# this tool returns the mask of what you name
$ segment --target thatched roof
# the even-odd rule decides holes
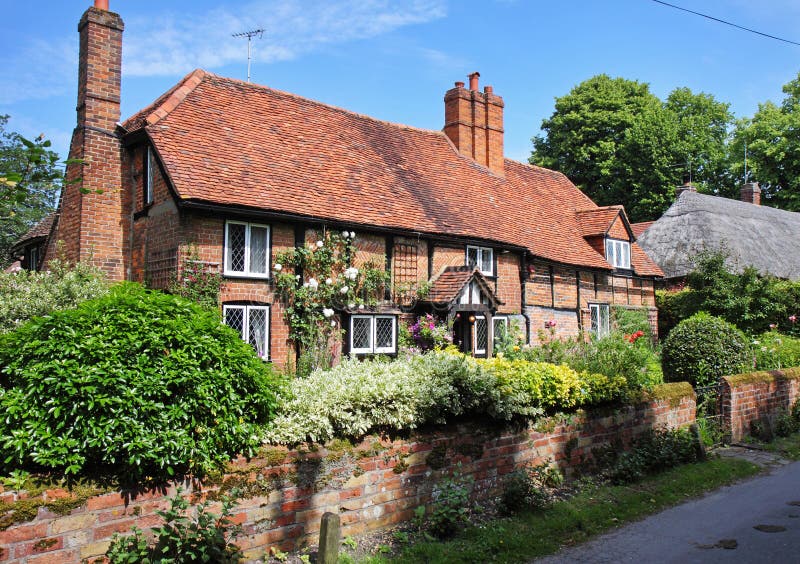
[[[664,214],[638,237],[637,242],[663,270],[666,278],[683,277],[693,270],[696,255],[704,251],[723,251],[730,254],[728,267],[735,271],[740,271],[747,266],[752,266],[762,273],[793,280],[800,279],[800,213],[790,212],[725,198],[684,191]]]

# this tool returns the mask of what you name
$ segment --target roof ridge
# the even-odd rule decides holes
[[[202,69],[196,69],[184,77],[184,78],[166,97],[157,108],[150,112],[145,120],[148,125],[153,125],[167,116],[208,76],[208,73]]]

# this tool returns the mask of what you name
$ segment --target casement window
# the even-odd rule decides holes
[[[591,325],[590,330],[591,334],[598,338],[604,337],[608,335],[610,330],[610,309],[608,304],[589,304]]]
[[[494,266],[493,249],[484,247],[471,246],[467,246],[466,255],[466,264],[469,266],[478,268],[483,275],[487,276],[494,276]]]
[[[611,239],[606,239],[606,259],[614,268],[631,269],[630,256],[630,242],[626,241]]]
[[[269,246],[270,228],[266,225],[235,221],[227,221],[225,227],[224,275],[234,276],[265,278],[269,278]]]
[[[38,247],[32,247],[30,250],[30,256],[29,260],[28,269],[33,272],[38,270],[38,264],[39,260],[38,255],[39,255],[39,251]]]
[[[488,344],[489,327],[485,316],[476,314],[475,318],[473,334],[473,353],[477,356],[486,355]],[[503,316],[492,317],[492,334],[495,343],[506,334],[508,321],[507,317]]]
[[[508,318],[504,316],[494,316],[493,319],[493,336],[495,347],[496,349],[499,342],[506,338],[508,334]]]
[[[350,329],[349,333],[350,343],[350,352],[354,354],[394,354],[397,349],[397,318],[393,315],[352,315],[350,319]]]
[[[143,205],[147,206],[153,202],[154,198],[154,181],[157,164],[154,152],[151,146],[147,146],[144,158],[144,170],[143,201]]]
[[[267,360],[269,356],[269,329],[270,307],[265,305],[232,305],[224,304],[223,309],[223,315],[224,323],[238,331],[242,339],[253,347],[260,358]]]

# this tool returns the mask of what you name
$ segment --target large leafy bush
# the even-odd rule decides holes
[[[101,270],[84,263],[72,265],[62,261],[56,260],[48,262],[49,270],[42,272],[21,271],[16,273],[0,273],[0,333],[9,331],[36,316],[45,315],[56,310],[72,308],[83,301],[104,295],[108,290],[108,284]]]
[[[268,421],[275,408],[276,377],[234,330],[223,325],[217,315],[179,297],[146,290],[132,283],[114,287],[108,296],[83,303],[77,309],[61,311],[34,320],[0,338],[0,406],[4,415],[0,420],[0,472],[6,474],[15,469],[55,471],[71,474],[98,474],[132,482],[148,478],[161,479],[188,472],[203,473],[240,452],[250,453],[256,445],[257,424]]]
[[[700,312],[681,322],[671,331],[663,346],[662,353],[662,362],[665,380],[670,381],[687,381],[695,385],[701,386],[715,383],[723,376],[737,373],[752,368],[751,352],[748,340],[744,334],[732,324],[704,312]]]
[[[625,378],[608,378],[602,375],[579,374],[567,367],[516,360],[497,359],[481,361],[456,353],[435,351],[430,353],[392,362],[377,360],[346,360],[330,371],[316,371],[307,378],[294,380],[281,402],[280,412],[265,435],[268,442],[293,443],[304,441],[323,441],[338,437],[359,437],[371,431],[412,429],[428,423],[444,423],[462,415],[472,414],[505,421],[521,416],[534,417],[547,412],[573,409],[580,406],[614,401],[624,397]]]

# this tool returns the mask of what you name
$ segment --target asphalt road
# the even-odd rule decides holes
[[[630,562],[641,563],[767,563],[771,564],[800,563],[800,461],[774,468],[769,474],[721,489],[700,499],[685,503],[597,538],[582,545],[570,548],[535,562],[548,564],[577,562],[598,564]],[[764,532],[753,527],[765,525],[777,532]]]

